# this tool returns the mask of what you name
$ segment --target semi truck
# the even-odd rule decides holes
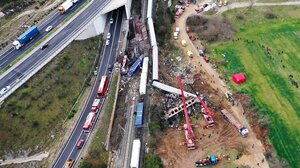
[[[76,3],[80,0],[67,0],[63,3],[62,3],[58,10],[59,10],[60,13],[63,14],[69,9]]]
[[[249,130],[245,127],[239,122],[235,119],[233,115],[229,113],[226,109],[222,109],[224,110],[221,110],[221,112],[225,118],[237,128],[240,134],[244,137],[248,136],[249,131],[247,131]]]
[[[139,164],[140,154],[141,143],[140,139],[134,139],[133,141],[132,152],[131,157],[130,168],[139,168]]]
[[[18,50],[19,49],[24,45],[26,44],[37,35],[39,34],[39,30],[35,24],[34,26],[33,26],[29,28],[14,41],[13,44],[14,48]]]

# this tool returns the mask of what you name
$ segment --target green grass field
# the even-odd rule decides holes
[[[86,40],[73,42],[57,56],[52,61],[7,99],[0,110],[0,156],[7,152],[17,153],[21,150],[32,152],[39,151],[50,146],[52,141],[55,140],[50,136],[61,132],[63,127],[64,122],[73,104],[76,100],[80,93],[83,82],[92,67],[97,52],[99,37]]]
[[[227,79],[231,80],[231,75],[240,72],[244,72],[247,77],[247,83],[239,86],[234,87],[236,90],[245,91],[251,95],[255,103],[260,109],[258,112],[267,114],[271,122],[270,129],[270,139],[277,152],[280,157],[284,158],[289,162],[290,166],[295,168],[300,166],[300,158],[299,156],[300,150],[300,87],[296,88],[292,83],[289,75],[293,75],[292,79],[300,84],[300,7],[283,7],[257,8],[249,10],[245,9],[237,9],[224,13],[223,16],[229,18],[237,31],[235,39],[240,38],[242,39],[228,42],[219,43],[211,45],[211,58],[217,60],[224,60],[229,61],[227,65],[221,68],[225,74]],[[273,19],[267,19],[263,13],[272,11],[277,17]],[[243,15],[245,19],[236,19],[237,14]],[[269,48],[269,53],[266,49]]]

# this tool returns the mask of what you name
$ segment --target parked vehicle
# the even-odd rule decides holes
[[[109,80],[108,76],[104,75],[105,76],[102,76],[98,90],[97,95],[98,98],[102,98],[106,96],[107,88],[108,88]]]
[[[204,61],[208,63],[209,61],[209,56],[205,55],[203,57]]]
[[[94,122],[95,118],[95,116],[96,116],[94,112],[90,112],[87,117],[85,122],[83,126],[84,132],[89,132]]]
[[[108,38],[106,41],[106,45],[109,45],[109,41],[110,42]]]
[[[18,50],[19,49],[24,45],[26,44],[37,35],[39,34],[39,31],[36,25],[33,26],[29,28],[14,41],[13,44],[14,48]]]
[[[244,137],[248,136],[249,131],[248,130],[247,128],[242,125],[239,121],[235,119],[236,118],[225,109],[224,109],[222,110],[221,111],[221,112],[226,119],[237,128],[240,134]]]
[[[73,5],[79,1],[80,0],[67,0],[63,3],[62,3],[58,10],[59,10],[60,13],[63,14],[73,6]]]
[[[107,35],[107,39],[110,39],[111,35],[109,32]]]
[[[215,165],[219,162],[217,161],[220,161],[220,158],[216,157],[218,156],[213,155],[212,156],[208,156],[207,158],[196,161],[195,164],[196,167],[201,167],[206,166]]]
[[[132,152],[131,157],[130,168],[138,168],[139,166],[140,153],[141,143],[140,139],[137,139],[133,140]]]
[[[110,24],[114,23],[113,22],[113,18],[110,18]]]
[[[91,110],[91,111],[96,113],[96,111],[97,113],[100,107],[100,99],[95,99],[92,105]]]

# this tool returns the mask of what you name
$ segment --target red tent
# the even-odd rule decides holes
[[[240,84],[246,82],[246,78],[244,74],[243,73],[240,73],[236,74],[232,76],[232,80],[237,84]]]

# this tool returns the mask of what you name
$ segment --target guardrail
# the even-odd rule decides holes
[[[33,66],[31,67],[32,71],[31,71],[25,75],[24,74],[22,79],[18,79],[15,81],[10,85],[11,87],[5,94],[0,97],[0,102],[4,101],[8,96],[9,96],[21,86],[43,67],[48,63],[60,52],[68,45],[85,29],[89,26],[89,23],[93,22],[93,21],[102,14],[100,13],[101,12],[94,14],[93,19],[92,19],[83,26],[76,29],[75,30],[72,36],[64,43],[60,46],[58,46],[58,48],[55,52],[51,53],[50,52],[51,56],[47,58],[42,59],[42,61],[34,64],[40,64],[37,66]],[[91,1],[88,5],[84,7],[81,11],[76,14],[73,19],[70,19],[64,26],[60,27],[58,31],[57,31],[49,37],[50,39],[54,37],[57,34],[71,22],[79,15],[88,7],[95,1]],[[17,63],[13,66],[10,68],[13,69],[8,72],[8,71],[1,75],[0,79],[1,79],[10,72],[12,71],[19,65],[23,62],[35,52],[39,49],[38,48],[34,48],[27,56],[23,58]],[[106,6],[109,2],[110,1],[105,1],[105,3],[100,11]],[[50,53],[46,54],[49,55],[49,54]]]

